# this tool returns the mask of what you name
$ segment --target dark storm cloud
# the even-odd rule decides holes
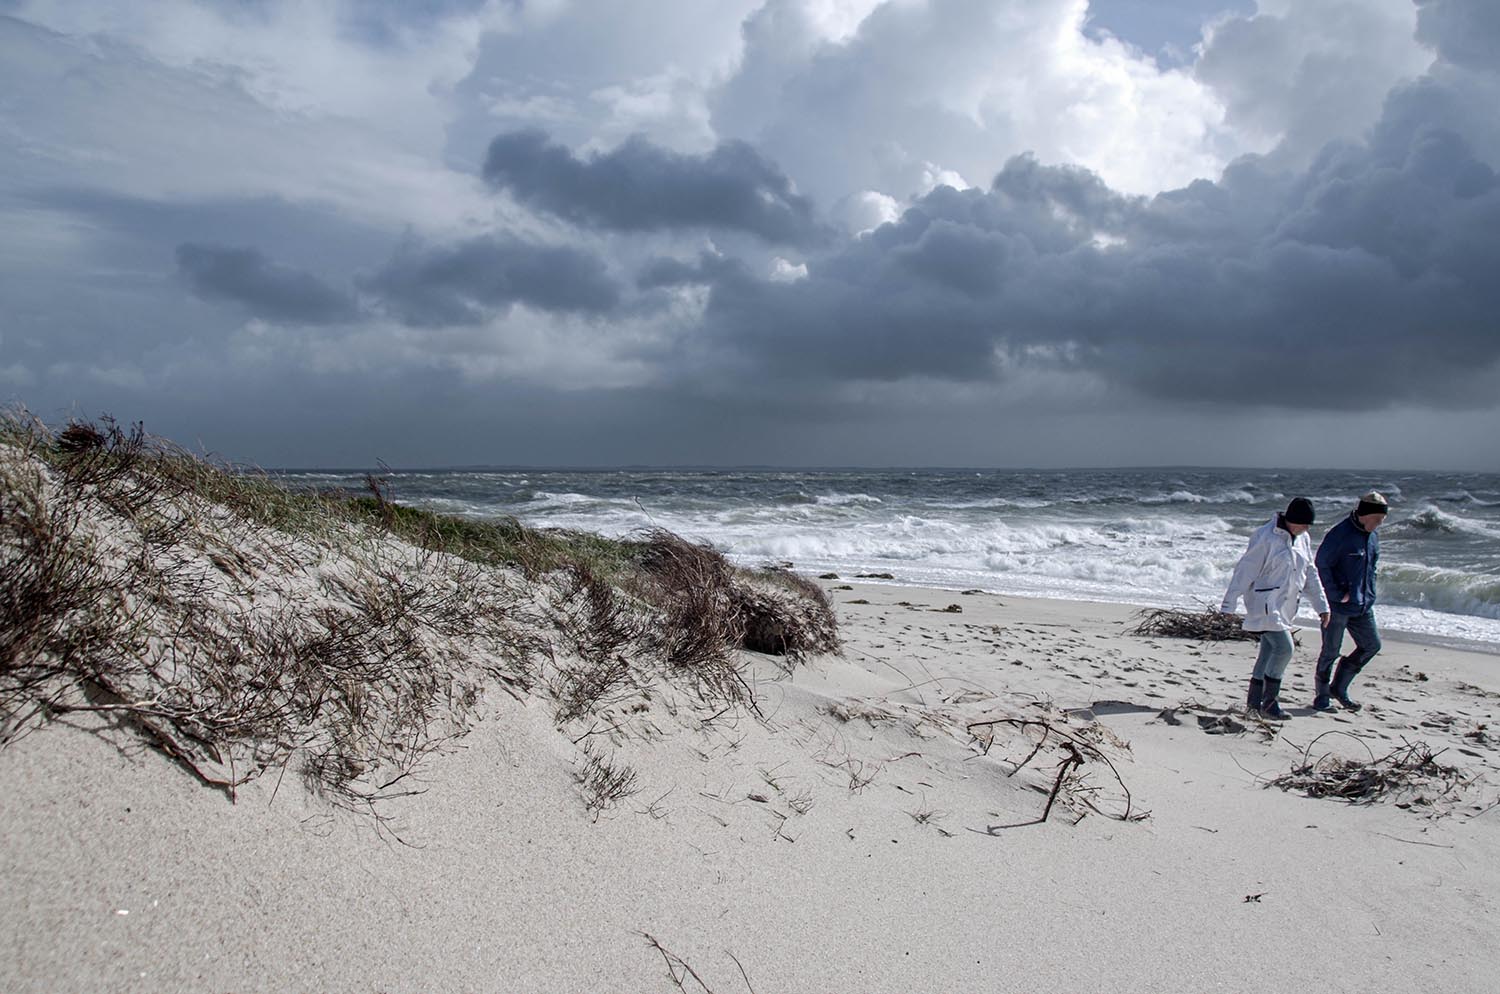
[[[320,206],[301,204],[277,196],[197,198],[178,200],[141,197],[99,188],[54,187],[25,191],[23,202],[83,219],[130,243],[124,251],[139,261],[159,254],[170,258],[180,244],[231,244],[270,253],[282,264],[299,268],[332,267],[341,276],[378,264],[390,253],[388,235],[377,227]]]
[[[748,232],[772,243],[811,244],[823,236],[809,200],[795,193],[788,177],[745,142],[728,141],[702,156],[675,154],[636,135],[612,151],[580,160],[565,146],[551,142],[544,131],[530,129],[499,135],[490,144],[483,169],[484,178],[494,186],[507,189],[521,201],[581,225],[623,231],[648,231],[681,228],[722,229]]]
[[[406,324],[428,327],[478,323],[516,303],[548,311],[600,315],[613,309],[620,301],[620,291],[597,256],[566,246],[538,246],[504,237],[480,237],[447,247],[410,248],[402,251],[384,268],[361,284],[382,299],[386,308]]]
[[[195,293],[202,298],[228,300],[240,304],[255,316],[277,321],[313,324],[349,322],[358,316],[358,308],[351,297],[329,286],[311,274],[276,264],[254,249],[185,243],[175,250],[178,269]]]
[[[1444,125],[1451,93],[1426,79],[1394,92],[1368,143],[1329,145],[1304,174],[1281,173],[1255,157],[1235,163],[1216,184],[1205,181],[1149,199],[1118,195],[1085,169],[1043,166],[1026,156],[1010,161],[987,191],[939,188],[914,204],[899,220],[808,264],[808,278],[791,284],[758,279],[742,266],[656,263],[642,280],[703,282],[711,287],[706,322],[726,346],[786,377],[896,379],[925,375],[954,380],[1000,379],[1025,367],[1086,371],[1158,398],[1331,409],[1373,409],[1404,401],[1445,405],[1493,402],[1479,380],[1500,358],[1500,185],[1460,131]]]
[[[1500,66],[1500,5],[1493,0],[1416,0],[1418,7],[1417,39],[1436,48],[1446,61],[1468,68],[1493,71]]]
[[[645,290],[690,284],[711,284],[738,278],[749,278],[745,266],[736,259],[704,253],[696,261],[691,263],[669,258],[654,259],[643,267],[637,278],[637,286]]]

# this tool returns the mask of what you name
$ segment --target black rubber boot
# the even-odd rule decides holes
[[[1260,707],[1264,692],[1264,681],[1259,679],[1252,679],[1249,682],[1247,701],[1247,711],[1252,712],[1257,711]]]
[[[1332,695],[1345,709],[1358,712],[1363,706],[1350,698],[1348,692],[1351,683],[1362,667],[1362,663],[1354,663],[1356,657],[1352,654],[1340,658],[1337,668],[1333,676],[1331,689]]]
[[[1266,678],[1264,682],[1263,696],[1259,708],[1260,714],[1265,718],[1280,721],[1288,720],[1291,716],[1280,708],[1278,700],[1282,680]]]
[[[1331,676],[1334,668],[1331,663],[1329,669],[1315,672],[1315,698],[1311,706],[1316,711],[1325,711],[1334,710],[1330,698]]]

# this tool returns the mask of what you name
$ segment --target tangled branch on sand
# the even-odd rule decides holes
[[[998,725],[1010,726],[1034,738],[1031,751],[1021,760],[1014,763],[1009,775],[1014,775],[1029,764],[1055,738],[1063,754],[1045,807],[1038,819],[1013,825],[991,825],[984,833],[994,835],[1000,830],[1045,822],[1060,794],[1067,788],[1066,797],[1079,805],[1111,819],[1122,821],[1134,821],[1146,818],[1146,813],[1134,811],[1132,796],[1118,770],[1101,748],[1082,734],[1064,731],[1051,721],[1037,718],[997,717],[968,723],[967,730],[983,743],[982,754],[987,755],[994,741],[994,728]],[[1100,762],[1109,770],[1121,795],[1120,810],[1106,810],[1094,802],[1096,790],[1084,782],[1086,775],[1076,772],[1089,761]],[[976,734],[976,729],[982,729],[986,734]]]
[[[1195,612],[1162,608],[1143,610],[1137,613],[1138,623],[1125,633],[1136,636],[1182,638],[1209,641],[1236,640],[1258,640],[1258,633],[1243,631],[1239,616],[1210,609]]]
[[[681,991],[687,992],[686,981],[691,979],[704,994],[713,994],[711,990],[691,965],[681,957],[667,949],[651,933],[641,932],[639,934],[645,938],[649,946],[660,953],[668,969],[670,981]]]
[[[1378,759],[1371,751],[1369,761],[1338,757],[1325,753],[1316,760],[1311,759],[1314,746],[1329,734],[1348,734],[1334,731],[1324,733],[1313,740],[1304,751],[1303,761],[1287,773],[1269,780],[1264,786],[1299,792],[1314,798],[1332,798],[1357,803],[1371,803],[1391,797],[1410,798],[1409,804],[1429,805],[1470,783],[1458,769],[1438,763],[1437,758],[1443,750],[1435,752],[1424,742],[1407,742]]]

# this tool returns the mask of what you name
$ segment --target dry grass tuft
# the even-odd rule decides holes
[[[740,613],[744,619],[743,647],[749,650],[786,657],[795,664],[811,654],[836,652],[841,648],[833,606],[820,586],[786,569],[767,567],[745,577],[736,587]]]
[[[616,762],[613,756],[602,755],[585,746],[580,766],[573,773],[582,793],[585,808],[596,822],[601,813],[639,792],[636,772],[628,765]]]
[[[734,662],[733,653],[743,642],[746,627],[734,594],[733,568],[723,556],[708,546],[695,544],[662,529],[649,532],[639,552],[640,574],[634,585],[642,598],[660,613],[660,620],[647,635],[648,644],[674,674],[688,678],[704,698],[747,703],[752,697]]]
[[[785,569],[737,570],[718,552],[706,544],[694,544],[670,532],[655,530],[647,534],[637,553],[641,577],[635,585],[642,598],[662,612],[661,624],[649,633],[652,646],[675,672],[690,674],[711,697],[742,701],[748,692],[736,668],[733,653],[740,648],[786,657],[791,666],[813,653],[838,651],[837,622],[825,593],[818,586]]]

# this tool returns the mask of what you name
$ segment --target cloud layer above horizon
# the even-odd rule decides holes
[[[1489,467],[1500,457],[1500,57],[1500,8],[1488,0],[1198,0],[1180,5],[1173,35],[1132,0],[670,0],[641,11],[581,4],[456,0],[419,5],[153,2],[133,7],[0,1],[1,124],[0,393],[48,418],[108,411],[177,438],[271,465],[689,463],[1055,465],[1142,463]]]

